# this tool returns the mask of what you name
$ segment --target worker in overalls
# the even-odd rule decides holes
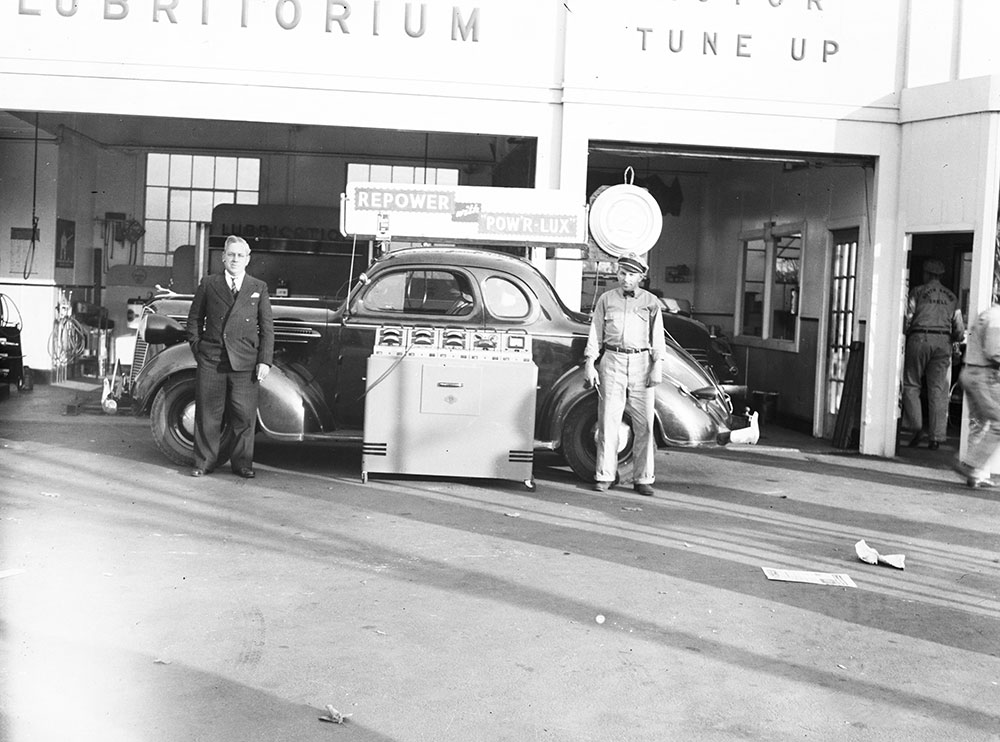
[[[594,308],[585,355],[585,373],[589,384],[597,388],[599,395],[595,490],[606,491],[617,481],[619,433],[624,411],[629,411],[634,437],[634,489],[638,494],[653,496],[655,439],[653,435],[655,388],[662,379],[662,359],[666,352],[661,303],[654,295],[638,286],[648,271],[646,263],[637,255],[629,254],[620,258],[617,265],[618,288],[607,291],[598,298]]]
[[[956,295],[941,283],[940,278],[946,272],[943,263],[935,258],[923,263],[924,283],[911,291],[908,301],[904,327],[906,339],[903,380],[903,410],[908,426],[915,433],[908,446],[916,447],[924,436],[924,427],[920,395],[923,379],[926,377],[928,409],[927,434],[929,439],[928,448],[935,451],[946,438],[948,407],[950,398],[953,345],[963,339],[965,330]]]

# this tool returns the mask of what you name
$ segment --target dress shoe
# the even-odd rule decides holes
[[[245,467],[235,471],[236,474],[241,477],[247,479],[251,479],[255,477],[255,473],[253,469],[248,467]]]
[[[923,437],[922,431],[917,431],[913,436],[909,443],[907,444],[909,448],[914,448],[918,447]]]
[[[654,490],[651,484],[645,483],[637,483],[634,485],[634,489],[639,495],[648,496],[654,496]]]
[[[596,481],[593,487],[594,490],[600,492],[605,492],[609,490],[612,486],[612,482],[604,481]]]
[[[192,477],[204,477],[207,473],[205,469],[198,467],[194,467],[196,468],[191,469],[190,473]]]
[[[931,440],[928,444],[928,449],[931,450],[938,450],[940,446],[940,442],[935,440]]]

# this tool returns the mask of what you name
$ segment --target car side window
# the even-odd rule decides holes
[[[431,315],[462,316],[472,313],[474,306],[474,298],[468,278],[463,274],[437,270],[412,270],[388,273],[377,278],[365,292],[362,298],[362,307],[366,310],[376,312],[393,312]]]
[[[531,305],[529,300],[520,287],[505,278],[491,275],[483,284],[484,299],[487,310],[495,317],[501,319],[522,319],[528,316]]]

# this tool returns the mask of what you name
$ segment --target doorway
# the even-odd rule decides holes
[[[974,232],[944,232],[942,233],[916,233],[911,235],[911,247],[908,264],[906,294],[922,282],[922,267],[925,260],[935,258],[942,261],[945,267],[945,273],[940,279],[942,284],[956,294],[965,324],[968,326],[969,295],[971,282],[971,263]]]

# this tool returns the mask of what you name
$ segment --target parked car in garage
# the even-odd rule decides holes
[[[258,421],[260,433],[275,440],[362,444],[367,364],[379,326],[406,324],[442,328],[522,329],[531,336],[532,358],[538,370],[534,438],[535,450],[559,451],[576,474],[587,481],[594,475],[597,393],[586,386],[582,363],[589,325],[588,317],[565,307],[546,278],[529,261],[485,249],[422,247],[391,250],[375,261],[358,279],[346,300],[327,298],[273,298],[276,344],[274,368],[262,384]],[[189,465],[193,460],[194,377],[196,364],[182,330],[192,297],[165,293],[148,302],[140,323],[131,377],[133,408],[138,414],[149,414],[153,436],[160,450],[175,463]],[[662,383],[657,387],[655,434],[659,446],[711,446],[728,443],[732,408],[728,393],[669,335]],[[621,459],[626,466],[631,456],[631,430],[622,436]]]
[[[747,387],[739,381],[739,369],[735,361],[732,348],[728,339],[721,331],[693,318],[690,313],[690,305],[686,302],[670,298],[661,298],[661,302],[664,306],[663,319],[664,326],[669,335],[715,378],[719,385],[731,398],[734,408],[738,412],[742,412],[748,401]]]

